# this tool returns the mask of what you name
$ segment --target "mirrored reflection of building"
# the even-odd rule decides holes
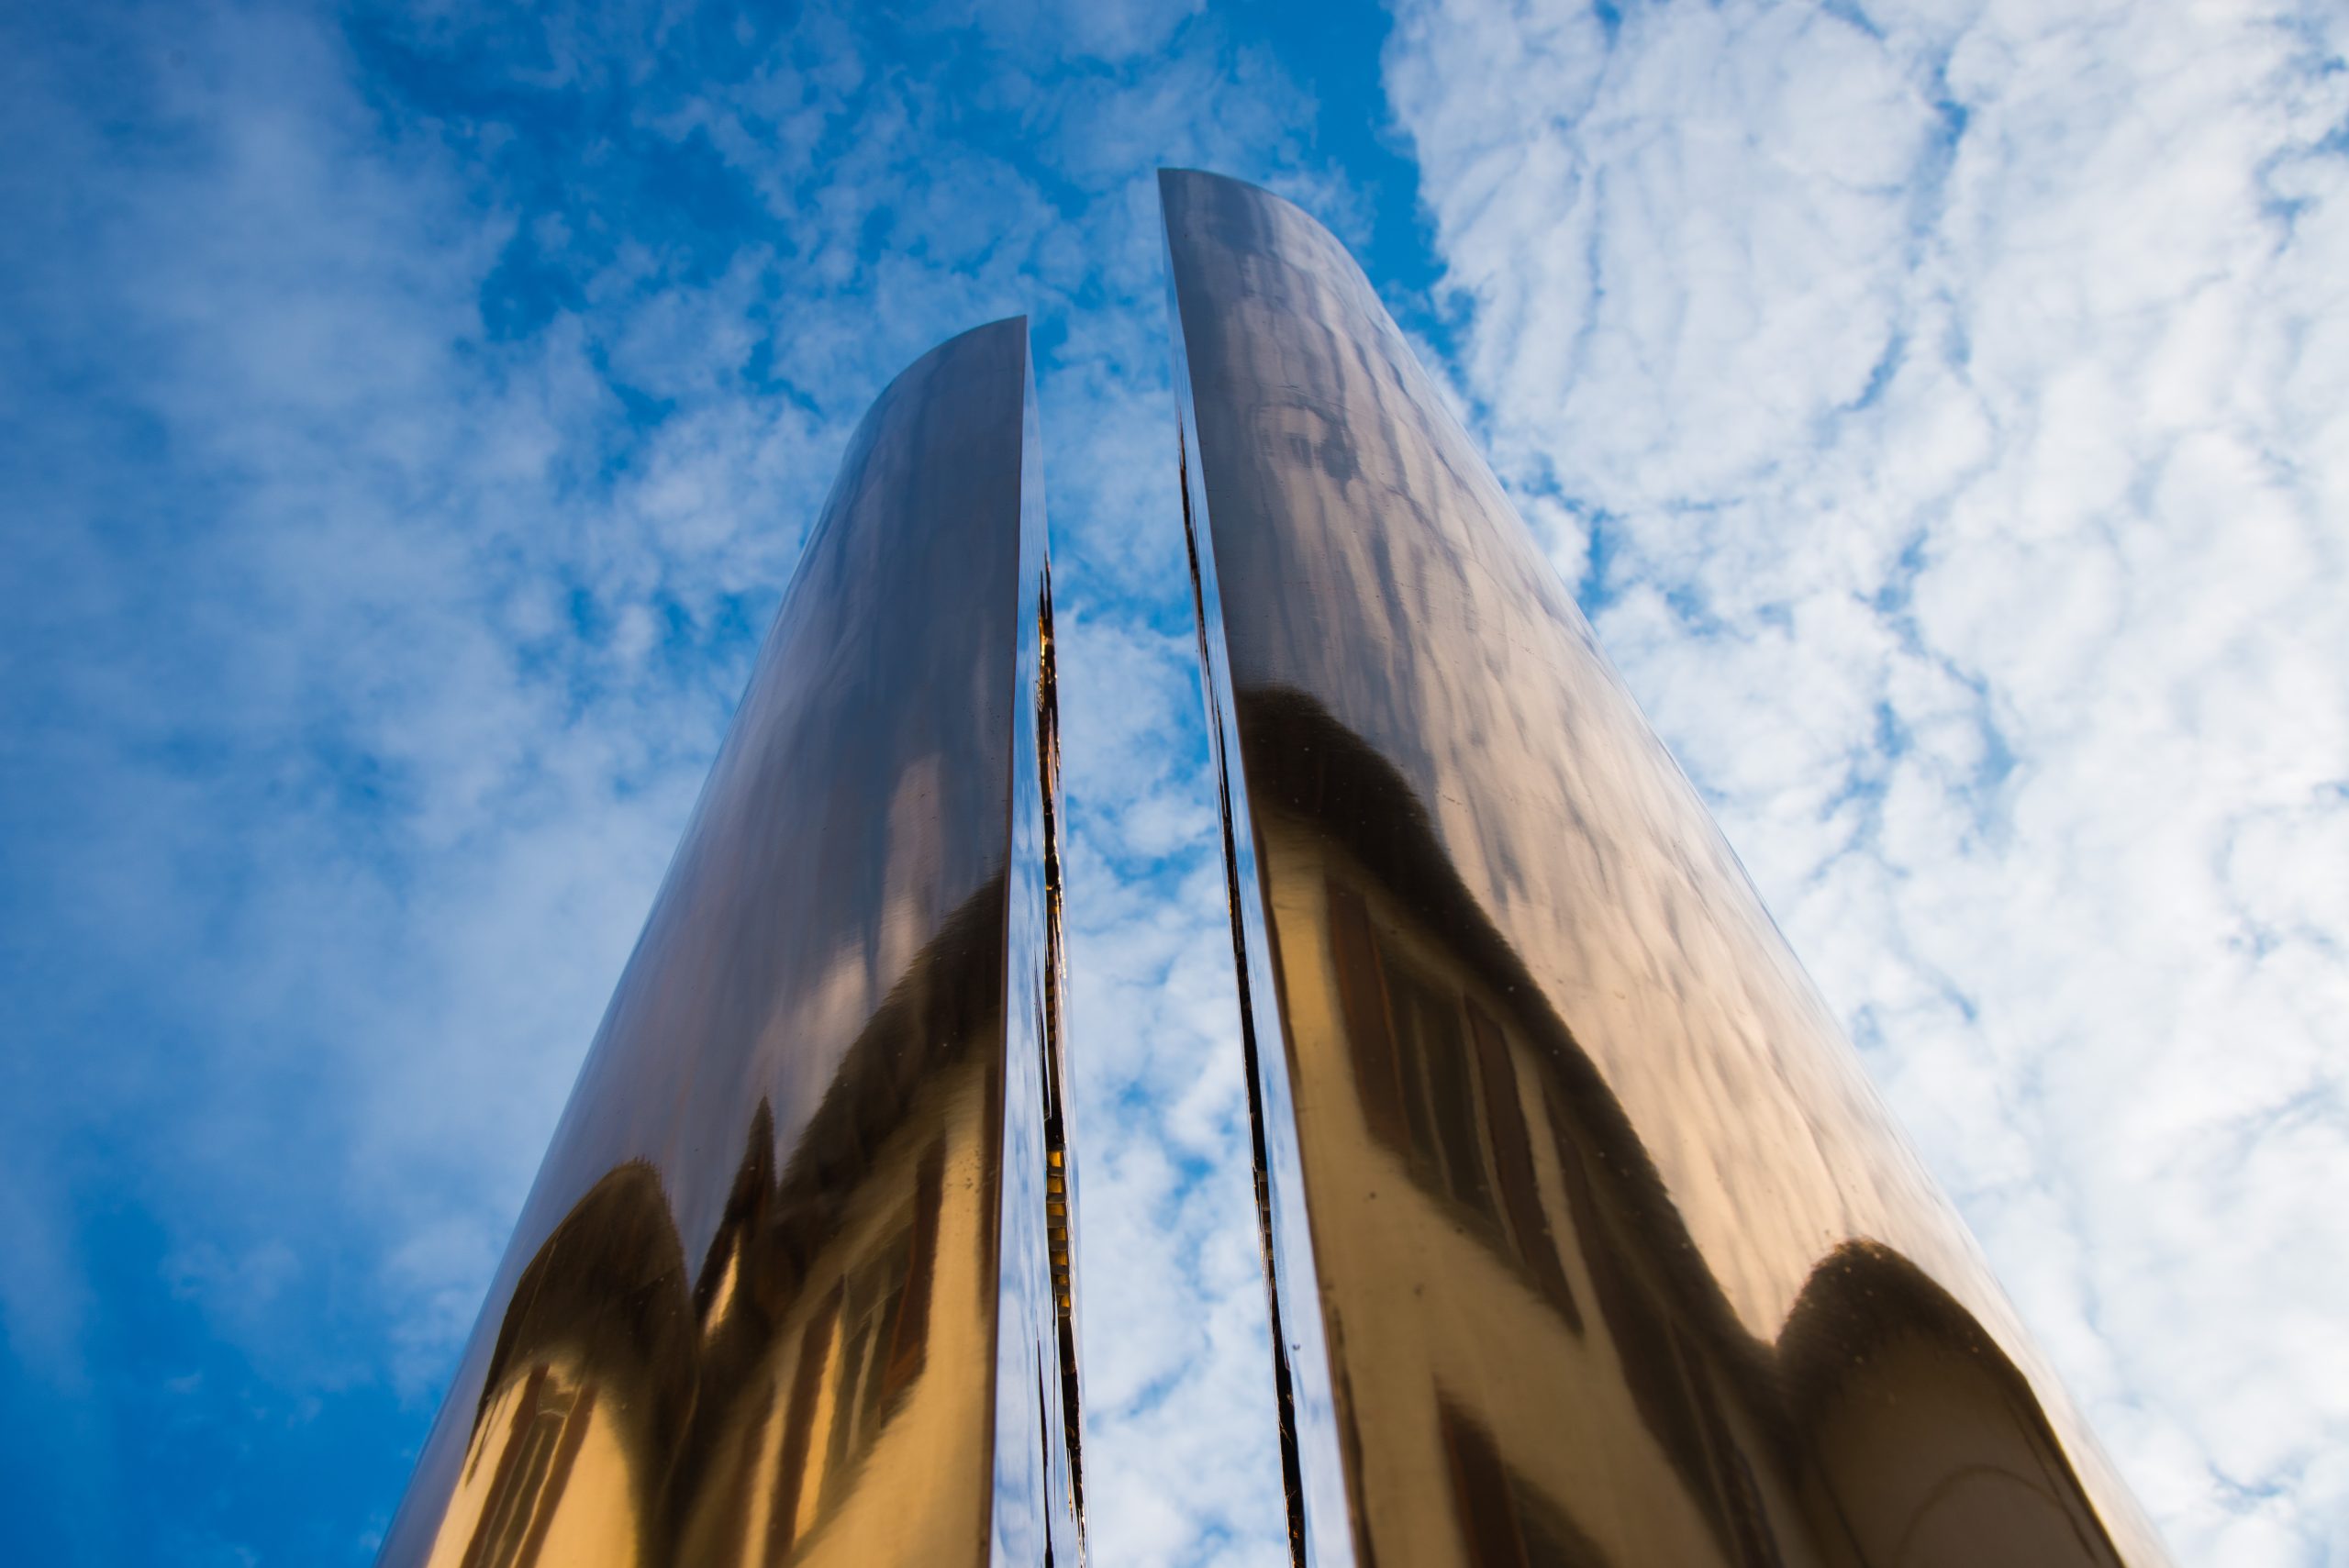
[[[1488,1568],[1818,1564],[1824,1568],[2154,1568],[2163,1551],[2024,1336],[1962,1227],[1907,1149],[1686,781],[1648,730],[1555,576],[1343,249],[1296,207],[1238,182],[1183,172],[1162,176],[1182,408],[1183,465],[1211,717],[1220,761],[1275,1317],[1294,1541],[1300,1562]]]
[[[859,428],[696,812],[592,1051],[380,1559],[389,1568],[535,1568],[539,1565],[1073,1563],[1082,1561],[1074,1323],[1069,1265],[1072,1178],[1060,1109],[1058,895],[1052,834],[1056,771],[1048,574],[1026,323],[1012,319],[952,339],[898,377]]]

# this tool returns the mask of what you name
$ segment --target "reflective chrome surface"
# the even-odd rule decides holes
[[[1067,1271],[1071,1178],[1059,1098],[1058,878],[1052,835],[1056,761],[1048,572],[1026,322],[1014,318],[953,339],[903,373],[863,420],[761,655],[750,688],[592,1050],[379,1561],[388,1568],[529,1568],[532,1564],[1072,1564],[1080,1562],[1074,1307]]]
[[[1913,1158],[1687,781],[1646,727],[1574,605],[1350,257],[1318,224],[1266,192],[1208,174],[1162,174],[1182,408],[1183,470],[1228,836],[1300,1562],[1527,1568],[1561,1564],[2094,1565],[2163,1563],[2163,1551],[2028,1341],[1959,1221]]]

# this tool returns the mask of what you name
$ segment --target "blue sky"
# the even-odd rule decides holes
[[[1478,435],[2115,1455],[2188,1562],[2349,1562],[2349,23],[2325,5],[1637,4],[1155,6],[1068,0],[896,6],[50,5],[0,16],[0,892],[1,1556],[66,1563],[365,1562],[852,422],[894,371],[952,331],[1019,310],[1033,317],[1066,663],[1071,945],[1096,1553],[1120,1563],[1274,1562],[1280,1525],[1232,1002],[1180,548],[1152,171],[1179,162],[1254,178],[1304,203],[1352,243]]]

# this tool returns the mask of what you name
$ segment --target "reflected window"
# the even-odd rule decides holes
[[[900,1231],[885,1249],[851,1276],[843,1290],[841,1372],[829,1439],[828,1473],[837,1480],[867,1448],[884,1418],[884,1366],[874,1364],[891,1341],[904,1296],[910,1232]]]
[[[519,1395],[478,1524],[462,1560],[462,1568],[530,1568],[537,1559],[569,1479],[595,1404],[595,1385],[589,1381],[572,1387],[544,1363],[533,1366]]]
[[[845,1485],[896,1407],[899,1396],[921,1372],[925,1360],[943,1179],[943,1144],[933,1142],[919,1162],[912,1218],[849,1275],[841,1286],[839,1323],[840,1363],[826,1460],[827,1493]]]
[[[1505,1031],[1454,983],[1404,956],[1397,943],[1372,921],[1363,896],[1332,876],[1326,882],[1334,967],[1360,1104],[1372,1136],[1402,1156],[1418,1183],[1473,1216],[1475,1229],[1518,1263],[1579,1334],[1582,1321],[1560,1261],[1552,1226],[1542,1201],[1524,1109]]]
[[[1408,1154],[1423,1183],[1442,1191],[1496,1227],[1501,1223],[1486,1174],[1475,1073],[1467,1051],[1459,993],[1419,971],[1382,940],[1373,944],[1384,976],[1411,1140]]]
[[[840,1307],[841,1293],[837,1287],[819,1305],[803,1332],[783,1435],[776,1489],[772,1499],[766,1560],[771,1564],[785,1562],[796,1539],[803,1483],[808,1470],[812,1435],[825,1361]]]
[[[1482,1425],[1444,1399],[1438,1398],[1439,1419],[1463,1546],[1472,1568],[1607,1568],[1603,1553],[1558,1506],[1547,1498],[1501,1458],[1491,1437]]]

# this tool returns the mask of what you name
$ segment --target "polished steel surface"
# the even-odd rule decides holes
[[[1060,1109],[1058,899],[1050,593],[1027,324],[1013,318],[952,339],[902,373],[862,422],[758,662],[751,683],[593,1047],[379,1561],[389,1568],[529,1568],[533,1564],[1073,1564],[1081,1561],[1074,1321],[1067,1260],[1073,1179]]]
[[[1344,249],[1295,206],[1238,181],[1175,172],[1162,175],[1182,426],[1182,460],[1210,717],[1220,762],[1297,1560],[1328,1566],[1821,1564],[1839,1568],[2160,1564],[2164,1552],[2023,1332],[1962,1225],[1908,1148],[1692,789],[1644,722],[1560,582]]]

